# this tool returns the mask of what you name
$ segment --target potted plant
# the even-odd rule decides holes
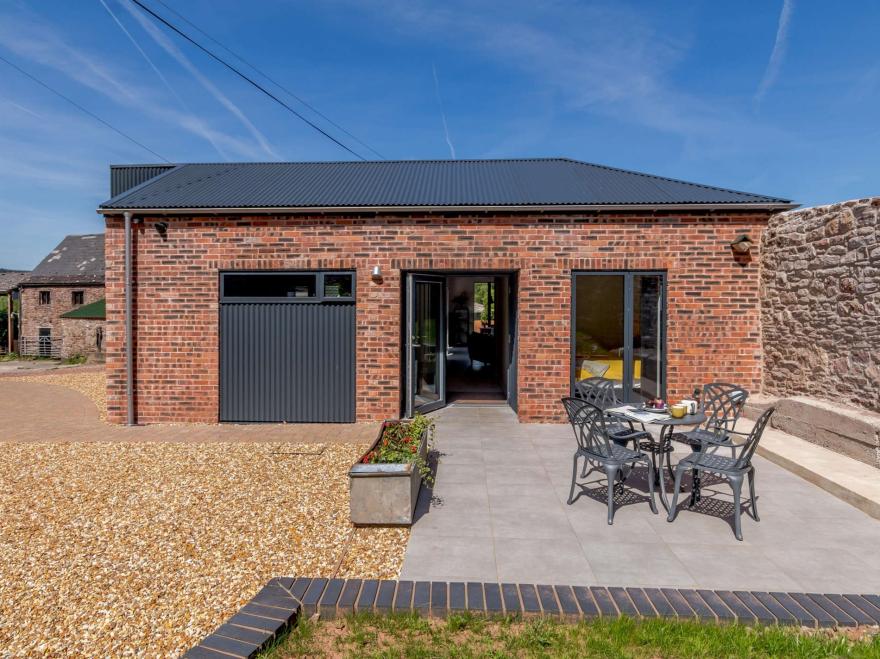
[[[429,482],[432,477],[427,462],[429,437],[433,429],[433,422],[417,413],[412,420],[384,421],[377,439],[350,470],[350,512],[352,522],[356,525],[411,525],[422,481]]]

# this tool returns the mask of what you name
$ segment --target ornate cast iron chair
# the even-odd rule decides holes
[[[587,464],[594,463],[605,471],[608,485],[607,503],[608,509],[608,524],[613,525],[615,480],[626,466],[632,467],[639,463],[645,464],[648,472],[647,480],[650,497],[649,501],[652,512],[657,513],[654,497],[654,473],[650,458],[640,451],[632,450],[613,441],[607,431],[604,411],[597,406],[581,399],[566,397],[562,401],[573,429],[577,443],[577,449],[573,457],[572,483],[568,500],[570,506],[575,500],[575,487],[584,487],[577,482],[579,458],[585,460],[584,474]]]
[[[668,521],[673,522],[677,514],[677,503],[683,474],[687,471],[693,471],[695,476],[700,471],[716,474],[728,480],[733,491],[734,499],[734,530],[736,539],[742,541],[741,524],[741,491],[744,477],[748,476],[751,516],[759,522],[754,485],[755,471],[751,461],[767,424],[775,409],[771,407],[766,410],[755,423],[744,444],[737,446],[731,444],[728,437],[726,442],[716,440],[711,437],[703,441],[700,450],[679,461],[675,469],[674,495],[669,510]],[[720,446],[732,446],[734,454],[739,450],[739,456],[729,457],[723,456],[711,450]]]

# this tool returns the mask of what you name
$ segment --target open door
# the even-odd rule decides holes
[[[446,403],[445,379],[446,341],[445,315],[446,303],[446,282],[444,277],[408,273],[406,284],[406,415],[410,417],[416,412],[426,412],[443,407]]]

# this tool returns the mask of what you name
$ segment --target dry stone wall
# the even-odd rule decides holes
[[[880,196],[782,213],[772,217],[763,237],[762,252],[762,315],[764,355],[764,393],[780,396],[801,395],[852,404],[880,412]]]

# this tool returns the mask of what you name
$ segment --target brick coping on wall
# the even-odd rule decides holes
[[[880,595],[828,594],[688,589],[561,586],[503,583],[449,582],[306,578],[273,578],[234,615],[184,655],[192,659],[220,659],[231,657],[253,657],[295,625],[301,617],[317,614],[328,619],[357,612],[407,612],[434,617],[444,617],[450,613],[468,612],[491,616],[550,616],[572,621],[599,617],[666,618],[722,623],[795,625],[813,628],[871,626],[880,625]]]

